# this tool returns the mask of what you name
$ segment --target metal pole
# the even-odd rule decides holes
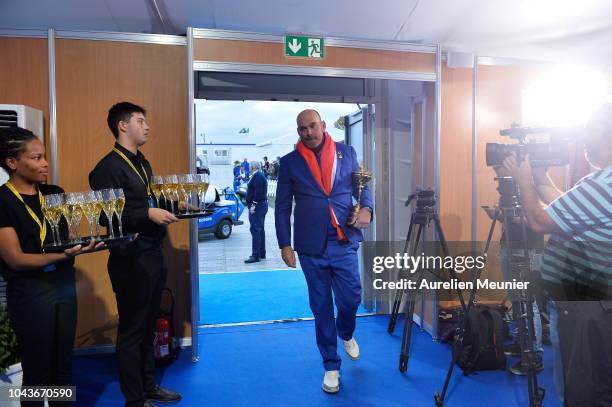
[[[196,363],[199,359],[198,337],[199,315],[199,272],[198,249],[198,240],[197,219],[191,219],[189,224],[190,240],[190,264],[191,286],[191,296],[192,300],[191,309],[192,341],[192,361]],[[194,82],[193,59],[193,27],[187,27],[187,76],[188,98],[187,102],[188,120],[188,135],[189,170],[191,174],[196,172],[196,149],[195,128],[194,105]]]
[[[478,198],[477,167],[478,157],[477,158],[478,146],[477,121],[477,89],[478,67],[478,57],[474,56],[473,62],[472,79],[472,153],[472,183],[471,181],[472,189],[471,216],[471,238],[472,242],[476,242],[477,238],[477,220]]]
[[[48,81],[49,103],[49,136],[50,148],[51,180],[51,184],[58,184],[58,165],[57,142],[57,130],[56,107],[56,92],[55,69],[55,30],[49,27],[47,36],[48,42]]]
[[[434,155],[434,184],[435,190],[438,195],[438,213],[440,213],[440,199],[441,195],[440,186],[440,167],[441,163],[440,159],[441,153],[441,86],[442,77],[441,79],[442,68],[441,63],[442,59],[441,44],[436,44],[436,71],[435,94],[435,112]],[[438,300],[437,291],[432,291],[432,322],[431,326],[432,330],[431,334],[434,341],[438,341]],[[438,239],[442,238],[436,233]]]

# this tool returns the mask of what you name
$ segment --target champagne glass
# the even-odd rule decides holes
[[[93,191],[95,196],[94,207],[94,214],[96,230],[96,238],[97,240],[101,240],[100,231],[99,219],[101,214],[103,210],[103,199],[101,191]]]
[[[73,222],[75,226],[76,237],[76,241],[79,242],[82,240],[80,228],[81,222],[83,215],[83,209],[84,197],[82,192],[72,192],[73,212]]]
[[[62,194],[53,194],[52,197],[51,205],[53,208],[51,215],[52,217],[51,221],[53,229],[54,228],[57,239],[57,245],[61,244],[61,236],[59,226],[62,214],[61,206],[63,203],[63,198]],[[55,242],[55,236],[54,239]]]
[[[181,195],[184,195],[181,180],[181,175],[176,175],[177,179],[176,190],[175,194],[177,198],[177,202],[178,206],[177,209],[177,213],[181,214]]]
[[[202,209],[205,204],[205,196],[209,186],[209,179],[207,174],[195,174],[194,177],[194,182],[199,200],[198,206]]]
[[[45,195],[43,205],[41,209],[45,218],[51,226],[53,239],[53,245],[55,246],[59,244],[58,234],[57,230],[60,216],[61,216],[61,209],[58,204],[59,202],[59,194],[52,194],[48,195]]]
[[[170,175],[172,182],[171,184],[172,188],[173,195],[178,203],[179,200],[179,187],[178,176],[176,175]],[[178,207],[177,210],[178,212]]]
[[[74,243],[80,241],[80,231],[79,231],[82,214],[81,202],[77,193],[71,192],[65,194],[65,198],[64,203],[62,206],[62,212],[67,221],[69,225],[69,231],[73,238],[69,240]]]
[[[110,238],[113,239],[115,238],[113,227],[113,218],[115,198],[114,194],[113,189],[104,189],[100,191],[102,196],[102,208],[108,220],[108,233]]]
[[[68,227],[68,241],[72,241],[74,236],[73,231],[72,215],[69,209],[68,203],[67,201],[68,197],[68,193],[63,193],[62,196],[61,212],[67,223]]]
[[[95,230],[94,231],[95,223],[97,223],[97,218],[95,217],[96,211],[95,206],[96,208],[96,195],[94,191],[83,192],[84,201],[83,199],[83,212],[88,222],[89,226],[89,235],[92,237],[97,234]]]
[[[171,208],[171,212],[174,213],[173,198],[176,196],[178,202],[178,176],[174,175],[163,176],[164,185],[163,183],[163,190],[164,196],[166,200],[170,200]]]
[[[114,206],[114,211],[118,218],[119,236],[123,238],[122,223],[122,213],[124,209],[125,205],[125,198],[123,189],[119,188],[120,189],[112,189],[115,197]]]
[[[178,180],[183,194],[185,198],[186,214],[190,214],[190,207],[192,195],[194,188],[194,180],[192,174],[184,174],[178,176]]]
[[[156,200],[157,206],[159,209],[160,205],[159,201],[162,193],[162,189],[164,182],[162,177],[160,176],[152,176],[150,185]]]
[[[56,202],[56,210],[54,214],[54,220],[57,233],[58,244],[62,244],[62,236],[60,227],[60,223],[62,216],[62,208],[65,203],[66,197],[64,193],[59,193],[61,194],[56,194],[57,198],[55,198]]]
[[[162,176],[162,194],[164,198],[164,207],[167,211],[168,207],[168,202],[170,201],[171,203],[171,199],[169,199],[169,197],[171,193],[170,186],[168,183],[168,176]]]

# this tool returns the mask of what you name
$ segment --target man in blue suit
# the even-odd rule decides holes
[[[267,179],[262,173],[259,161],[251,161],[252,176],[247,186],[247,192],[246,201],[249,212],[250,232],[252,236],[252,254],[244,263],[254,263],[266,258],[265,239],[265,230],[264,226],[265,218],[268,210],[267,193],[268,184]]]
[[[357,360],[360,354],[358,345],[353,336],[356,322],[356,313],[361,300],[361,288],[357,252],[362,236],[361,229],[367,227],[372,219],[372,200],[369,189],[365,187],[361,196],[361,210],[357,213],[353,212],[353,203],[357,198],[359,192],[351,174],[360,167],[353,147],[335,142],[326,131],[326,125],[316,110],[304,110],[297,117],[297,129],[300,139],[295,150],[281,158],[278,179],[275,207],[275,222],[277,237],[283,260],[290,267],[296,266],[294,249],[298,254],[308,287],[310,306],[315,317],[316,339],[323,361],[325,372],[322,388],[327,393],[339,392],[339,372],[341,361],[337,353],[337,335],[343,340],[344,349],[351,359]],[[294,248],[291,244],[291,221],[292,205],[294,200]],[[338,318],[334,319],[332,291],[336,302]]]

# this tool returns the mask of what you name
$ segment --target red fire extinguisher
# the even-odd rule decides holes
[[[156,359],[164,359],[169,355],[170,351],[170,325],[168,320],[160,316],[156,321],[156,330],[154,340],[154,350]]]
[[[156,323],[156,328],[154,338],[154,352],[156,364],[160,365],[164,365],[172,361],[176,356],[176,347],[175,347],[172,327],[175,301],[173,292],[169,288],[165,288],[163,292],[167,292],[170,297],[170,310],[168,311],[161,308]]]

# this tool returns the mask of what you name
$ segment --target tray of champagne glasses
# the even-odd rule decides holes
[[[184,213],[174,214],[178,219],[184,219],[195,218],[204,217],[212,215],[215,211],[210,209],[205,209],[207,210],[193,211],[192,211],[188,213]]]
[[[136,234],[123,234],[122,217],[125,201],[124,191],[120,188],[114,189],[104,189],[96,191],[72,192],[57,194],[45,195],[42,210],[45,218],[51,226],[50,230],[54,242],[43,247],[44,252],[61,252],[77,245],[88,246],[92,239],[97,243],[104,242],[104,246],[94,250],[102,250],[112,246],[128,243],[136,238]],[[107,220],[116,217],[119,233],[115,234],[115,228],[109,231],[109,236],[101,237],[98,222],[103,212]],[[89,237],[81,238],[81,222],[83,217],[87,220]],[[64,222],[64,232],[60,234],[62,221]]]
[[[185,174],[177,175],[176,174],[163,176],[152,176],[151,181],[151,189],[153,193],[157,207],[162,207],[169,211],[179,219],[186,219],[203,217],[212,215],[215,210],[203,209],[199,209],[205,203],[205,196],[208,190],[209,184],[208,174]],[[163,207],[160,203],[164,203]]]
[[[136,238],[136,234],[124,234],[126,235],[113,237],[107,236],[102,236],[98,238],[94,236],[68,241],[61,242],[58,244],[51,244],[43,246],[43,251],[49,253],[57,253],[65,251],[67,249],[80,245],[84,247],[88,246],[93,238],[96,245],[102,241],[104,245],[100,250],[107,249],[118,245],[130,243],[132,241]]]

